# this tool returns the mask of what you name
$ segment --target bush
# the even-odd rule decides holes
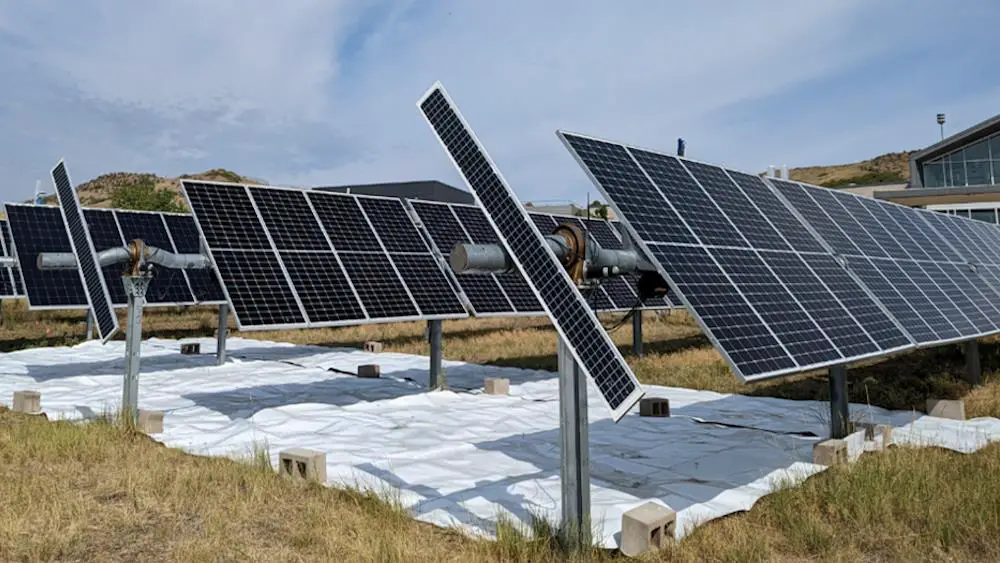
[[[163,189],[157,189],[153,180],[147,178],[128,185],[120,186],[114,189],[111,194],[111,203],[113,208],[153,211],[176,212],[184,212],[183,207],[177,203],[173,192]]]

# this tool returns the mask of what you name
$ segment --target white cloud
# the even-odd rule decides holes
[[[891,131],[906,125],[939,98],[966,100],[970,112],[987,111],[987,101],[922,79],[922,90],[906,88],[920,77],[914,56],[938,44],[918,29],[942,29],[939,40],[954,32],[941,18],[965,17],[970,38],[992,7],[969,5],[949,17],[921,10],[912,2],[893,1],[875,4],[861,0],[772,0],[762,3],[633,1],[385,2],[297,0],[284,3],[182,0],[154,5],[110,1],[13,3],[0,0],[0,70],[22,87],[0,95],[0,119],[9,120],[7,140],[0,140],[0,172],[17,182],[0,195],[23,197],[58,157],[65,156],[78,181],[115,169],[141,169],[169,175],[221,166],[279,183],[327,184],[432,178],[462,184],[414,104],[432,82],[442,80],[522,199],[581,199],[590,186],[553,133],[558,127],[670,150],[681,135],[698,158],[758,171],[770,163],[816,164],[920,146]],[[857,81],[858,89],[843,94],[830,79]]]

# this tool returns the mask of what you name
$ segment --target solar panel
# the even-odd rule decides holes
[[[979,246],[975,231],[954,218],[801,183],[775,179],[770,179],[777,191],[810,223],[833,250],[847,259],[847,265],[858,273],[900,321],[918,344],[925,345],[968,339],[995,333],[1000,329],[1000,313],[989,303],[998,296],[985,278],[969,267],[969,263],[989,259],[989,253]]]
[[[182,180],[182,188],[191,208],[196,228],[200,231],[216,266],[216,272],[241,329],[303,328],[404,320],[461,318],[469,315],[399,199],[287,188]]]
[[[590,376],[617,421],[642,397],[643,391],[622,356],[545,241],[542,234],[506,184],[440,85],[436,84],[418,101],[418,106],[456,167],[460,172],[495,230],[502,235],[502,243],[548,312],[556,328],[582,371]]]
[[[193,216],[177,214],[164,213],[163,217],[175,249],[180,254],[201,254],[201,241]],[[184,271],[194,298],[196,302],[215,304],[225,303],[225,296],[213,269],[192,269]]]
[[[23,289],[20,278],[20,269],[15,266],[10,268],[4,268],[5,272],[0,271],[0,298],[15,297],[23,296]],[[6,220],[0,218],[0,243],[3,257],[14,258],[9,230],[9,226]]]
[[[71,253],[72,249],[66,227],[58,208],[53,206],[36,206],[27,204],[5,203],[5,209],[14,245],[16,258],[24,282],[29,309],[87,309],[87,300],[78,272],[71,270],[40,270],[36,264],[37,254],[44,252],[56,252]]]
[[[676,297],[684,302],[740,378],[750,381],[835,365],[913,347],[913,343],[851,272],[847,271],[763,181],[727,169],[632,146],[560,131],[559,136],[615,211],[629,236],[649,257]]]
[[[83,212],[95,249],[100,252],[112,248],[124,246],[122,235],[113,211],[92,209],[85,209]],[[121,306],[127,304],[127,298],[123,284],[119,280],[125,265],[120,263],[102,267],[102,272],[106,281],[113,305]]]
[[[51,172],[60,205],[59,209],[69,233],[70,243],[78,262],[78,271],[83,284],[89,307],[96,322],[98,333],[102,342],[107,342],[119,329],[118,319],[112,308],[112,304],[108,289],[100,268],[95,248],[91,240],[77,195],[64,164],[61,160]]]

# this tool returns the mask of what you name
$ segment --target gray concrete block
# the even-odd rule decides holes
[[[485,378],[484,390],[485,394],[494,395],[509,395],[509,379],[505,378]]]
[[[821,465],[829,466],[847,463],[848,459],[848,445],[844,440],[838,439],[828,439],[814,444],[813,451],[813,463]]]
[[[867,442],[872,442],[874,445],[872,449],[878,451],[886,449],[891,443],[892,435],[892,425],[884,424],[865,422],[867,423],[860,423],[856,426],[865,432],[865,438]]]
[[[367,341],[364,345],[364,349],[366,352],[379,353],[383,351],[383,343],[376,341]]]
[[[291,448],[279,452],[278,474],[283,476],[287,476],[293,479],[300,480],[313,481],[322,484],[326,482],[326,453],[303,448]]]
[[[622,516],[620,551],[628,557],[634,557],[653,550],[659,550],[666,546],[668,541],[674,538],[676,522],[676,514],[674,510],[654,502],[647,502],[626,512]]]
[[[155,434],[162,433],[164,429],[164,413],[160,411],[147,410],[139,409],[137,419],[137,429],[141,432],[147,434]]]
[[[669,401],[667,398],[653,397],[646,397],[641,399],[639,404],[640,410],[640,416],[657,417],[670,417],[670,412]]]
[[[41,412],[40,401],[40,392],[31,390],[23,390],[13,392],[12,411],[27,414],[37,414]]]
[[[358,366],[358,377],[365,378],[380,378],[380,364],[366,364]]]
[[[180,351],[182,355],[196,355],[200,354],[200,343],[197,342],[193,343],[182,343],[180,347]]]
[[[932,399],[928,399],[926,407],[927,414],[930,416],[956,420],[966,420],[964,401],[960,399],[954,400]]]

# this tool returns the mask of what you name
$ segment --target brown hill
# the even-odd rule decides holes
[[[902,152],[888,153],[871,159],[853,163],[836,165],[802,167],[789,169],[790,179],[827,187],[840,187],[855,184],[859,185],[891,183],[904,183],[909,181],[909,157],[915,151],[904,151]]]
[[[171,193],[173,203],[180,210],[186,210],[186,206],[180,193],[180,178],[239,183],[264,183],[260,180],[252,178],[221,168],[217,168],[203,172],[191,174],[184,174],[178,177],[162,177],[149,173],[116,172],[105,174],[77,186],[77,191],[82,205],[86,207],[104,208],[116,206],[116,192],[120,196],[123,190],[136,189]],[[57,204],[56,196],[52,195],[46,198],[46,203]]]

